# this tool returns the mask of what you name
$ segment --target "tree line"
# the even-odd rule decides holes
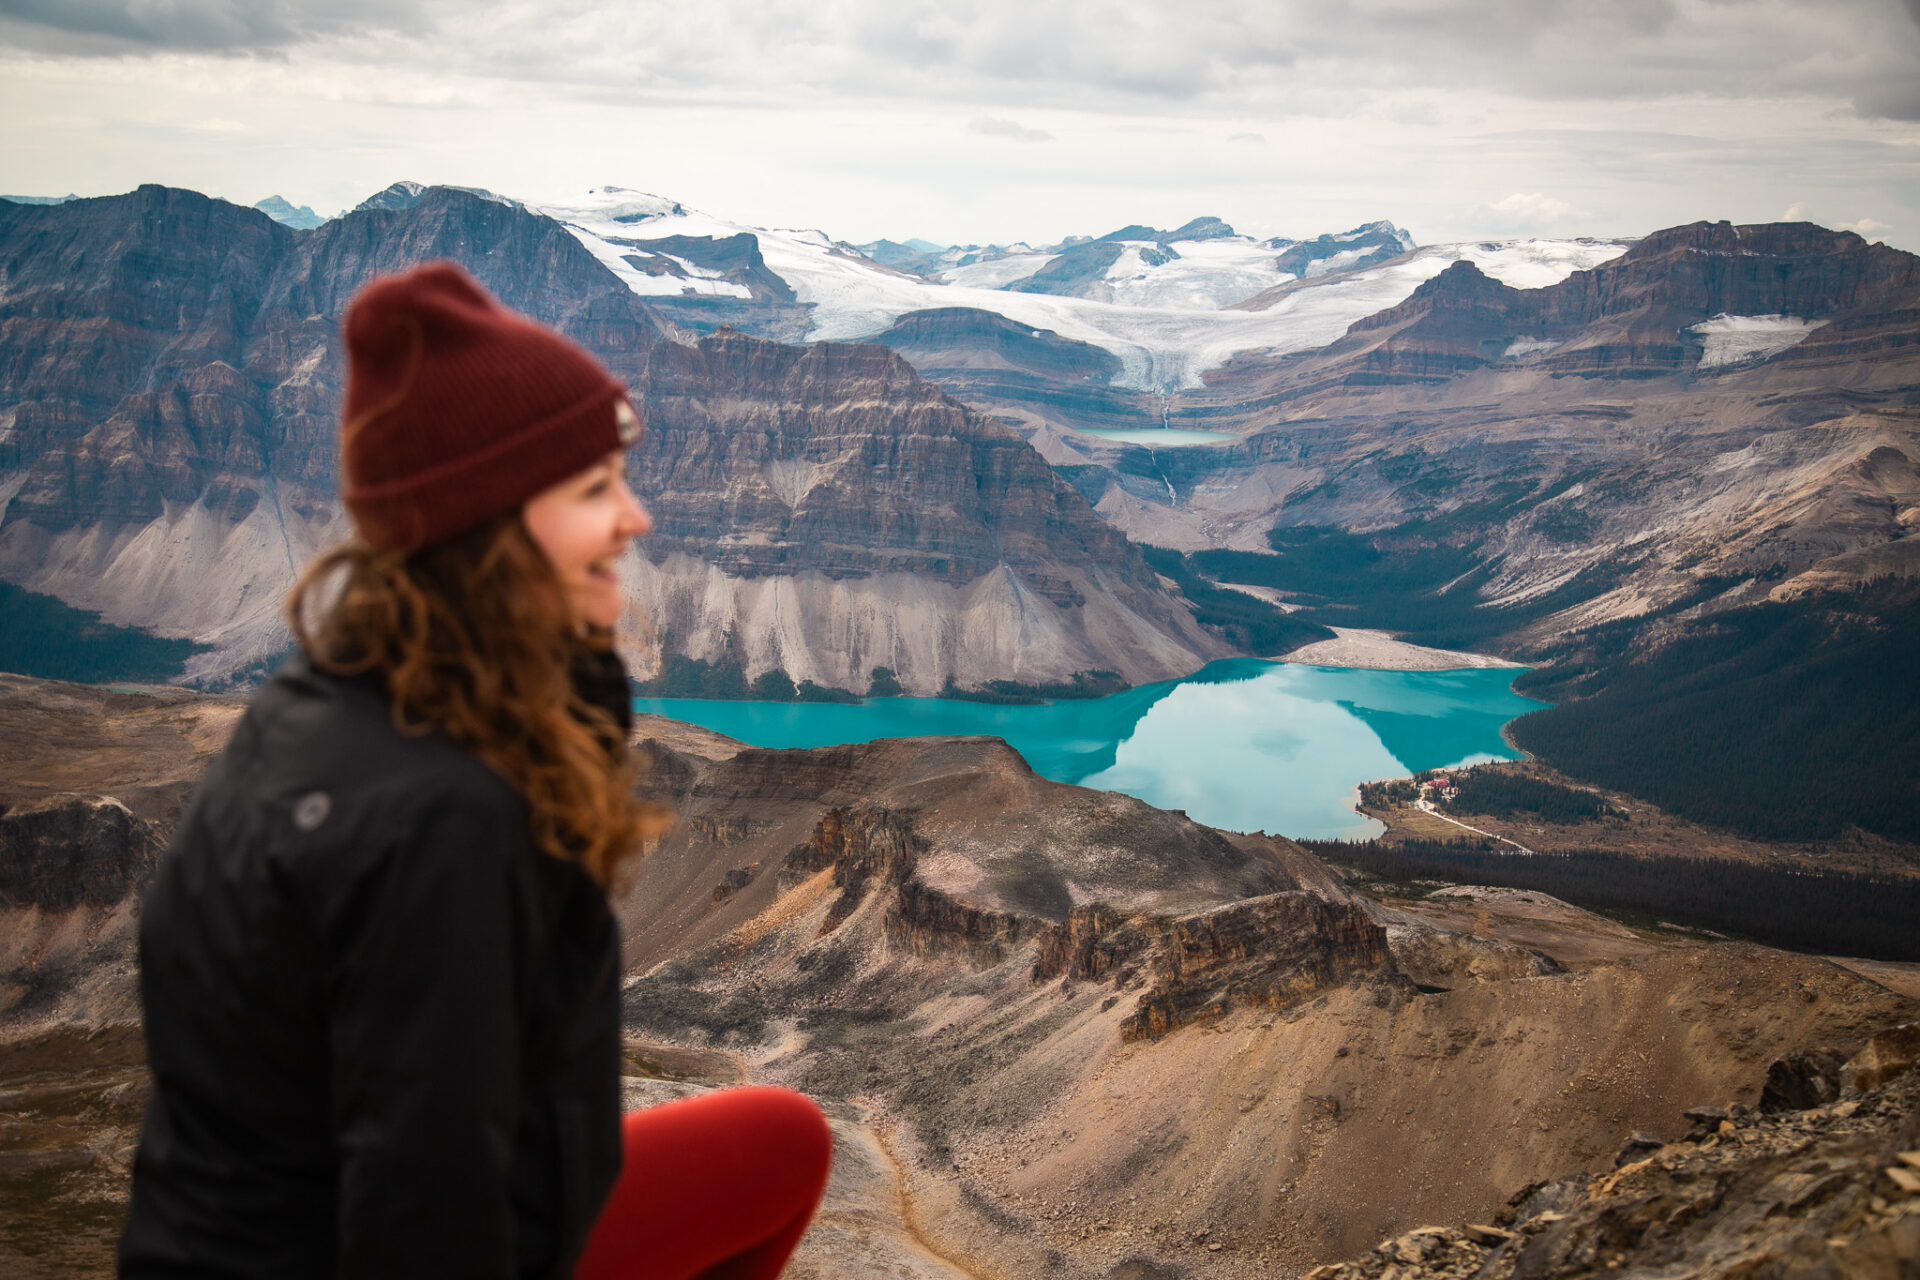
[[[1141,550],[1150,567],[1174,582],[1193,605],[1195,620],[1215,630],[1248,653],[1268,657],[1279,656],[1312,641],[1333,638],[1334,633],[1326,627],[1281,610],[1269,602],[1239,591],[1219,586],[1194,571],[1192,558],[1178,551],[1142,545]]]
[[[1897,961],[1920,961],[1920,879],[1847,873],[1823,874],[1716,859],[1633,855],[1594,849],[1524,855],[1500,852],[1491,840],[1411,840],[1395,843],[1302,840],[1298,843],[1326,860],[1394,885],[1434,881],[1540,891],[1581,907],[1650,922],[1669,922],[1736,936],[1787,949]]]
[[[1674,813],[1761,839],[1802,841],[1832,838],[1851,826],[1914,844],[1920,839],[1920,583],[1883,581],[1854,591],[1827,593],[1714,613],[1686,624],[1679,638],[1647,653],[1616,625],[1571,637],[1551,664],[1515,681],[1517,690],[1561,704],[1516,720],[1508,730],[1515,743],[1571,775],[1645,798]]]
[[[98,613],[74,609],[55,598],[0,582],[0,669],[34,677],[86,683],[167,681],[181,674],[186,660],[205,647],[185,639],[170,639],[104,622]]]
[[[1526,813],[1554,823],[1570,823],[1616,815],[1620,811],[1597,793],[1574,788],[1506,770],[1483,766],[1452,773],[1455,790],[1444,802],[1445,808],[1462,813],[1503,817]]]

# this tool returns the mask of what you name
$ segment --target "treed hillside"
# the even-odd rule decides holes
[[[1516,690],[1557,705],[1514,722],[1512,740],[1571,777],[1642,797],[1671,812],[1763,840],[1827,839],[1852,826],[1900,840],[1920,843],[1920,586],[1907,579],[1683,618],[1737,581],[1711,577],[1654,611],[1579,631],[1527,656],[1540,665],[1516,681]],[[1489,573],[1469,541],[1456,547],[1437,536],[1458,532],[1426,521],[1364,536],[1328,528],[1278,528],[1268,536],[1273,552],[1203,551],[1187,557],[1189,565],[1212,578],[1284,589],[1302,606],[1289,622],[1382,628],[1420,644],[1478,649],[1539,619],[1604,592],[1633,566],[1602,564],[1516,607],[1487,607],[1476,592]],[[1478,812],[1501,813],[1515,798],[1486,796],[1461,804]]]
[[[1255,656],[1277,656],[1314,641],[1333,638],[1334,633],[1325,626],[1299,619],[1250,594],[1216,585],[1194,570],[1193,558],[1174,550],[1142,545],[1142,554],[1155,571],[1172,580],[1195,607],[1195,619]]]
[[[1543,892],[1588,909],[1625,915],[1639,923],[1670,922],[1723,932],[1790,949],[1903,961],[1920,960],[1920,880],[1847,874],[1821,875],[1723,860],[1652,856],[1592,850],[1526,855],[1504,851],[1489,840],[1407,840],[1392,845],[1305,840],[1300,844],[1327,860],[1392,884],[1413,885],[1426,881],[1516,888]]]
[[[1644,797],[1669,811],[1761,839],[1806,840],[1831,837],[1851,825],[1898,840],[1920,841],[1920,585],[1888,581],[1856,592],[1829,593],[1712,614],[1687,624],[1679,638],[1648,653],[1637,629],[1621,623],[1576,634],[1552,654],[1550,663],[1516,681],[1516,689],[1559,705],[1517,720],[1509,730],[1515,742],[1567,774]]]
[[[1442,648],[1472,649],[1537,619],[1599,595],[1615,584],[1630,566],[1608,564],[1580,573],[1559,587],[1513,607],[1487,607],[1479,593],[1493,568],[1463,533],[1476,527],[1473,522],[1517,509],[1517,500],[1492,507],[1476,507],[1366,535],[1328,527],[1284,527],[1269,532],[1270,553],[1207,549],[1186,558],[1194,569],[1216,580],[1266,587],[1289,593],[1300,611],[1286,615],[1291,623],[1393,630],[1412,642]]]
[[[1615,812],[1614,806],[1593,792],[1490,767],[1483,766],[1451,774],[1456,788],[1444,806],[1459,812],[1500,817],[1527,814],[1555,823],[1570,823],[1607,817]]]
[[[42,678],[80,682],[161,682],[178,676],[186,659],[201,647],[188,640],[160,638],[145,632],[104,622],[97,613],[74,609],[56,599],[0,581],[0,670]]]

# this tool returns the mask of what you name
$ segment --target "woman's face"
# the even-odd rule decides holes
[[[530,536],[551,563],[577,621],[611,628],[620,617],[625,605],[618,578],[617,563],[634,539],[645,535],[653,527],[650,516],[626,484],[623,451],[616,451],[585,469],[536,494],[522,507],[522,520]]]

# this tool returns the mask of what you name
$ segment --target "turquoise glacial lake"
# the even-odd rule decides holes
[[[1119,791],[1223,829],[1268,832],[1301,838],[1366,838],[1381,827],[1353,810],[1359,783],[1428,769],[1520,757],[1500,734],[1506,722],[1547,705],[1512,692],[1515,668],[1395,673],[1236,659],[1217,662],[1184,679],[1144,686],[1105,698],[1026,706],[1002,706],[936,698],[891,698],[839,704],[640,698],[635,709],[699,725],[752,745],[774,748],[807,747],[923,735],[989,735],[1004,738],[1045,778]]]

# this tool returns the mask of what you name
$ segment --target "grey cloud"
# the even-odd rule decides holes
[[[1125,110],[1191,102],[1339,112],[1378,94],[1497,92],[1529,99],[1746,98],[1811,94],[1883,114],[1902,114],[1899,81],[1920,79],[1920,35],[1911,19],[1920,0],[1437,0],[980,0],[962,7],[945,0],[846,0],[834,6],[791,0],[710,0],[693,10],[669,0],[561,7],[524,0],[475,0],[475,20],[444,23],[454,38],[468,28],[491,31],[491,47],[464,49],[478,69],[541,78],[672,89],[771,90],[794,86],[853,95]]]
[[[279,48],[317,37],[379,29],[417,32],[426,28],[418,0],[45,0],[0,0],[0,39],[46,52],[84,54],[170,50],[187,51],[255,51]]]
[[[1920,121],[1920,79],[1903,78],[1887,81],[1862,90],[1853,98],[1855,109],[1864,116],[1904,121]]]
[[[939,0],[706,0],[694,7],[675,0],[141,0],[0,0],[0,41],[24,37],[82,52],[170,49],[274,49],[381,28],[435,32],[432,42],[402,39],[353,46],[351,60],[572,85],[594,93],[706,94],[777,101],[796,91],[875,100],[963,102],[993,114],[1038,106],[1154,113],[1173,106],[1223,107],[1238,114],[1347,114],[1389,94],[1404,104],[1423,94],[1495,93],[1527,99],[1768,98],[1803,95],[1854,105],[1861,114],[1910,119],[1920,110],[1908,85],[1920,83],[1920,0],[1387,0],[975,0],[965,6]]]

